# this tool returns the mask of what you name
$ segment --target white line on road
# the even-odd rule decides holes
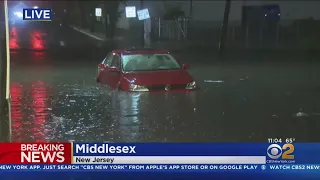
[[[104,41],[104,39],[103,39],[91,34],[80,29],[75,27],[72,27],[73,29],[88,36],[97,40]]]

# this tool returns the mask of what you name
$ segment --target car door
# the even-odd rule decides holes
[[[99,70],[99,77],[100,83],[109,85],[108,82],[108,74],[109,68],[111,65],[114,55],[113,53],[109,53],[103,61],[102,60],[101,66]]]
[[[121,69],[120,62],[121,64],[120,57],[118,54],[115,54],[112,61],[111,66],[111,67],[115,67],[119,70],[117,71],[109,71],[108,74],[109,79],[110,77],[109,83],[110,81],[110,87],[117,89],[118,87],[119,82],[121,73],[120,67]]]

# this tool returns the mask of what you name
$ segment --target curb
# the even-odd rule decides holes
[[[105,39],[101,38],[91,34],[80,29],[76,27],[72,26],[71,25],[72,30],[73,28],[74,30],[86,35],[94,39],[101,41],[105,41]]]

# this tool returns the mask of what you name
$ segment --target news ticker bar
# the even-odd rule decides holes
[[[266,156],[73,156],[72,164],[266,164]]]
[[[103,165],[99,165],[85,164],[81,165],[77,164],[67,165],[38,165],[35,164],[31,165],[0,165],[0,171],[16,171],[21,172],[25,171],[28,172],[32,171],[36,172],[47,171],[103,171],[130,171],[134,172],[139,171],[180,171],[199,172],[203,171],[210,172],[220,171],[229,172],[265,172],[285,172],[289,171],[296,172],[303,172],[307,173],[312,172],[320,172],[320,164],[304,164],[282,165],[273,165],[243,164],[185,164],[125,164]]]
[[[124,143],[35,143],[0,143],[0,163],[5,164],[69,164],[98,163],[109,164],[114,163],[127,164],[128,162],[135,163],[177,163],[181,164],[185,163],[198,164],[204,163],[223,164],[239,164],[243,163],[247,164],[252,163],[252,164],[279,163],[316,164],[320,162],[320,156],[315,153],[320,151],[320,143],[316,144],[280,144],[258,143],[254,144],[226,143]],[[100,158],[96,163],[95,158]]]

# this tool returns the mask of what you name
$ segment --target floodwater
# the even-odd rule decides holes
[[[103,53],[92,40],[68,28],[63,28],[54,34],[43,29],[31,31],[22,36],[32,36],[33,31],[38,36],[31,45],[25,42],[23,46],[32,47],[27,51],[21,50],[18,43],[11,45],[17,48],[11,52],[12,68],[11,66],[12,125],[14,141],[74,141],[97,142],[267,142],[267,138],[293,138],[301,142],[319,141],[320,113],[320,63],[302,62],[285,63],[281,61],[265,62],[218,62],[207,54],[200,57],[213,60],[206,63],[199,63],[199,55],[178,54],[179,59],[189,62],[191,66],[190,72],[197,81],[200,87],[200,91],[189,93],[127,93],[112,90],[95,82],[95,76],[97,72],[97,65],[107,52]]]

